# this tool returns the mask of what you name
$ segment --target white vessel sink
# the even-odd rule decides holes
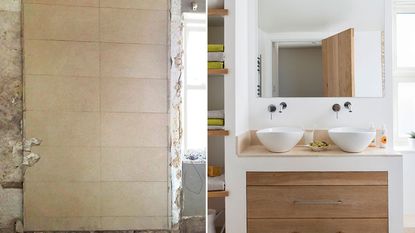
[[[287,152],[291,150],[300,141],[303,136],[304,132],[301,128],[287,127],[276,127],[274,128],[269,128],[257,131],[256,134],[259,140],[269,151],[278,153]]]
[[[329,130],[328,133],[332,141],[344,151],[347,152],[356,153],[364,151],[375,137],[377,132],[367,129],[348,127],[341,127],[339,128],[334,128]]]

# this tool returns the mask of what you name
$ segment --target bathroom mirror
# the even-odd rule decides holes
[[[258,0],[258,53],[257,64],[258,68],[257,87],[257,97],[382,97],[384,86],[384,41],[383,37],[385,4],[384,0],[262,0]]]

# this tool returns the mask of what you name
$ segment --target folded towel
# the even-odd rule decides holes
[[[224,114],[224,110],[212,110],[208,111],[208,118],[216,118],[223,119],[225,118]]]
[[[224,67],[224,62],[208,62],[208,69],[223,69]]]
[[[209,63],[211,61],[224,61],[225,59],[225,53],[221,52],[208,52],[208,59]]]
[[[225,190],[225,178],[223,173],[221,176],[213,177],[208,177],[208,191],[220,191]]]
[[[208,52],[224,52],[224,45],[222,44],[208,44]]]
[[[208,121],[208,125],[211,126],[223,126],[224,124],[224,119],[214,118],[209,118]]]
[[[224,130],[224,126],[208,126],[208,130]]]
[[[222,169],[223,171],[222,167],[214,166],[208,166],[208,176],[213,177],[219,176],[222,175]]]

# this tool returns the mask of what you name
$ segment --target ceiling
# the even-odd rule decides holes
[[[259,4],[258,9],[258,18],[259,28],[263,31],[269,33],[292,32],[311,32],[340,31],[352,27],[359,31],[382,31],[384,27],[384,0],[258,0]]]

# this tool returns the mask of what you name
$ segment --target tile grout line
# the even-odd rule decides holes
[[[100,0],[97,1],[99,1],[98,6],[84,5],[68,5],[62,4],[56,3],[58,4],[48,3],[22,3],[23,6],[23,4],[28,5],[34,5],[53,6],[61,7],[78,8],[98,8],[118,10],[124,10],[143,11],[168,11],[168,9],[155,9],[147,8],[149,9],[140,8],[122,7],[105,6],[101,7],[100,4]]]
[[[103,125],[102,120],[103,120],[102,113],[102,82],[101,77],[102,73],[101,54],[102,50],[101,41],[101,0],[98,0],[98,9],[97,7],[98,13],[98,40],[99,40],[98,44],[99,50],[98,48],[99,66],[99,81],[98,79],[99,87],[99,117],[100,121],[99,134],[99,154],[100,152],[99,161],[99,194],[99,228],[102,230],[102,197],[102,143],[102,129]]]

